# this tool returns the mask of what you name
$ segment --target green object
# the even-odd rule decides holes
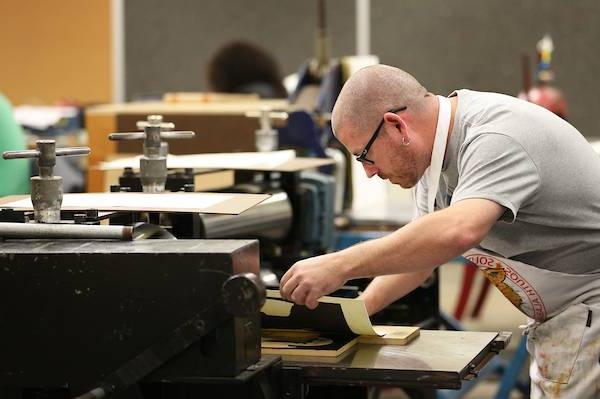
[[[28,160],[24,159],[6,160],[0,157],[0,196],[29,193],[30,164]],[[0,152],[12,150],[26,150],[26,141],[24,133],[14,118],[11,104],[6,97],[0,94]]]

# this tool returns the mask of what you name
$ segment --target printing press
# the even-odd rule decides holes
[[[60,178],[51,173],[56,156],[85,155],[90,149],[56,149],[52,141],[39,142],[37,150],[3,154],[5,158],[38,157],[40,176],[32,178],[32,208],[6,198],[0,200],[0,273],[0,322],[3,346],[0,361],[0,397],[10,399],[53,398],[126,398],[175,399],[195,397],[305,398],[313,386],[397,386],[418,388],[430,396],[436,388],[458,389],[464,379],[473,378],[489,360],[509,343],[509,334],[423,330],[421,337],[405,347],[361,345],[337,358],[329,359],[269,355],[260,356],[260,309],[265,297],[264,283],[258,276],[263,265],[276,271],[292,260],[330,250],[333,231],[327,231],[333,193],[327,194],[327,179],[311,176],[314,186],[303,184],[301,171],[324,163],[301,161],[276,171],[257,169],[261,177],[249,191],[268,192],[272,195],[228,193],[224,204],[210,204],[182,212],[174,203],[159,207],[145,207],[141,200],[120,208],[111,207],[111,201],[129,192],[105,193],[105,204],[74,206],[60,188]],[[165,132],[162,120],[153,117],[144,128],[144,139],[153,136],[144,156],[151,167],[140,171],[140,185],[152,187],[138,194],[150,198],[166,184],[166,158],[160,151],[160,137],[176,138],[177,132]],[[173,202],[184,202],[185,196],[209,197],[214,193],[192,193],[184,189]],[[233,201],[246,201],[233,210]],[[305,240],[312,228],[314,241]]]
[[[89,149],[55,149],[54,141],[40,141],[36,150],[4,153],[5,159],[38,157],[40,175],[31,179],[33,212],[4,206],[0,225],[2,268],[2,353],[0,369],[0,398],[102,397],[125,391],[144,377],[149,382],[190,375],[196,376],[235,377],[260,361],[259,310],[265,296],[264,287],[258,278],[259,268],[258,243],[252,240],[177,240],[159,227],[145,224],[128,225],[104,225],[104,221],[121,212],[61,210],[62,199],[61,178],[52,174],[56,156],[89,154]],[[146,240],[151,235],[162,239]]]
[[[208,155],[183,155],[174,159],[168,171],[162,170],[165,190],[176,191],[194,191],[194,181],[204,178],[196,170],[234,169],[235,178],[230,187],[218,191],[272,194],[271,198],[239,215],[189,214],[162,215],[161,224],[167,225],[170,232],[178,238],[255,238],[260,240],[261,262],[261,272],[266,285],[271,288],[278,288],[278,280],[288,268],[298,260],[332,251],[335,247],[336,233],[334,223],[335,216],[342,212],[339,182],[343,177],[322,172],[316,168],[331,167],[334,161],[329,158],[291,158],[281,163],[255,162],[253,158],[248,158],[246,163],[234,162],[228,159],[244,153]],[[160,153],[160,162],[164,163],[168,153],[168,144],[160,139],[161,133],[165,139],[192,137],[171,132],[175,127],[173,123],[163,121],[160,115],[148,116],[148,121],[137,121],[136,127],[146,132],[114,133],[108,136],[111,141],[128,142],[132,140],[144,140],[142,157],[113,163],[124,168],[117,185],[112,185],[110,190],[132,192],[153,190],[142,182],[147,173],[142,163],[154,162],[146,160]],[[440,323],[437,272],[426,283],[373,317],[380,324],[418,325],[436,329]],[[257,147],[272,151],[277,149],[277,131],[271,127],[268,118],[274,116],[282,120],[282,112],[247,113],[251,117],[259,116],[262,125],[255,133]],[[354,297],[368,284],[368,280],[352,281],[339,295]],[[269,154],[249,153],[263,158]],[[149,140],[154,133],[155,139]]]

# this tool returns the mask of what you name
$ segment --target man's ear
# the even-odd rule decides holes
[[[401,116],[397,114],[388,112],[386,113],[385,113],[383,118],[386,123],[386,125],[388,124],[392,124],[397,132],[401,133],[405,131],[406,131],[406,123]]]
[[[397,124],[401,121],[401,117],[398,114],[390,112],[386,112],[383,117],[385,122],[388,123]]]

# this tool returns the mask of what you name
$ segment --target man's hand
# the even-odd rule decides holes
[[[334,291],[342,286],[347,280],[343,264],[334,253],[301,260],[294,264],[285,274],[281,279],[280,290],[282,297],[291,300],[297,304],[304,305],[310,309],[314,309],[317,307],[319,298]]]

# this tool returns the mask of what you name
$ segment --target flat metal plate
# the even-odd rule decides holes
[[[307,382],[350,382],[354,385],[368,385],[372,384],[418,386],[428,386],[432,388],[459,388],[462,380],[474,366],[478,365],[491,350],[491,345],[499,334],[494,332],[445,331],[432,330],[421,330],[420,336],[406,346],[358,344],[354,350],[335,358],[327,359],[316,357],[283,356],[284,366],[301,367]]]

